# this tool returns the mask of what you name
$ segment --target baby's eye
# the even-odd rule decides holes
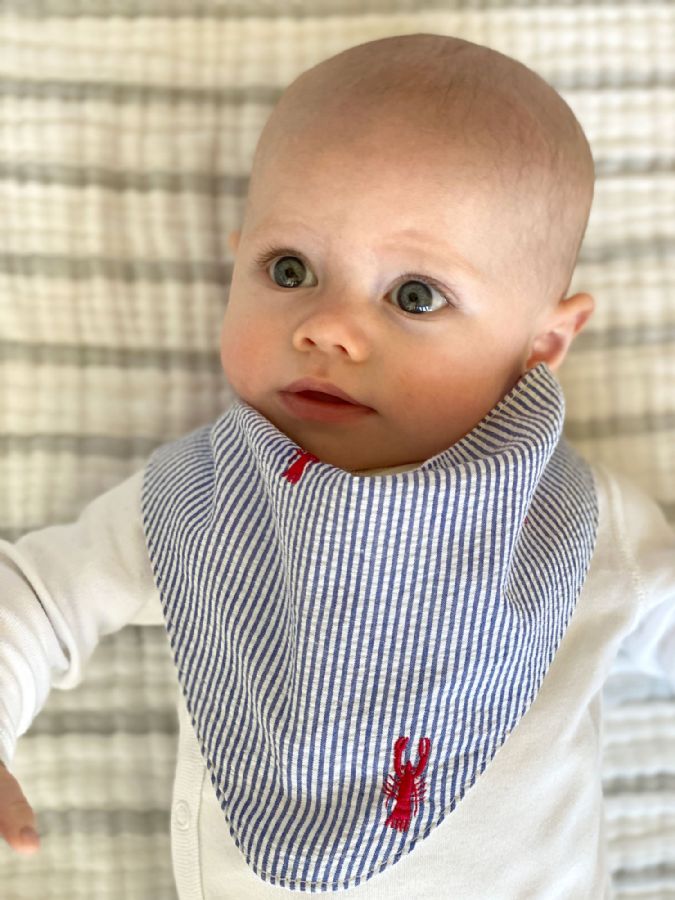
[[[303,283],[304,278],[302,274],[308,271],[305,265],[298,257],[292,256],[281,256],[277,260],[272,268],[272,277],[279,286],[285,288],[293,288]]]
[[[403,276],[403,281],[389,293],[401,310],[407,313],[417,315],[429,312],[434,312],[444,307],[452,305],[440,288],[429,279],[422,280],[419,276],[409,273]],[[315,279],[309,284],[305,283],[305,276],[311,271],[300,258],[289,253],[283,253],[273,250],[263,254],[256,260],[256,264],[264,268],[279,287],[291,289],[301,286],[315,286],[317,283]],[[434,293],[438,299],[434,306]]]
[[[420,280],[409,280],[403,282],[391,292],[394,300],[404,312],[415,314],[435,311],[449,305],[448,299],[436,288],[429,284]],[[432,306],[434,293],[441,299],[437,306]]]

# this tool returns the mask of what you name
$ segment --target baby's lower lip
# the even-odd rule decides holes
[[[350,403],[339,398],[313,391],[293,392],[280,391],[280,397],[287,410],[297,417],[308,421],[331,422],[338,422],[352,420],[374,412],[370,407]]]

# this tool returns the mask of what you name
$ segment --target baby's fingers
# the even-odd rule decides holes
[[[13,849],[19,852],[28,854],[36,852],[39,848],[39,838],[36,832],[36,817],[18,782],[0,761],[0,834]]]

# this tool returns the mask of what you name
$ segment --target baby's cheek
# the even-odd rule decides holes
[[[256,392],[260,387],[259,382],[265,370],[265,359],[267,354],[264,330],[242,318],[226,317],[221,334],[220,351],[221,364],[227,380],[239,396],[250,402],[254,400]]]

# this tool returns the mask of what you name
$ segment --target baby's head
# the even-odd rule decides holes
[[[258,141],[242,228],[229,236],[235,264],[221,340],[221,356],[226,376],[236,393],[296,442],[323,461],[350,471],[424,461],[462,438],[510,390],[525,371],[542,361],[555,371],[594,308],[589,294],[566,296],[593,199],[593,158],[580,126],[563,99],[537,75],[518,62],[485,47],[442,35],[416,34],[377,40],[351,48],[303,73],[282,95]],[[340,389],[366,408],[324,406],[285,395],[289,385],[305,377]]]

